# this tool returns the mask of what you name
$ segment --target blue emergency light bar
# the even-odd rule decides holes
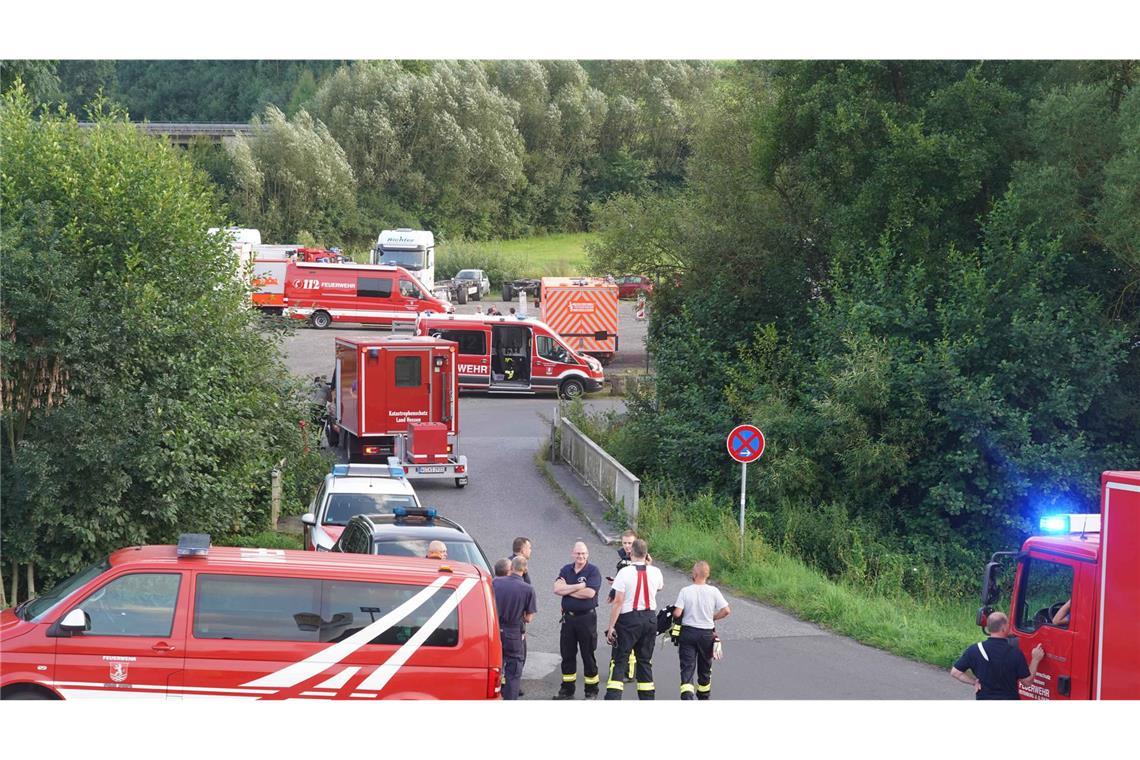
[[[339,463],[332,466],[331,475],[342,477],[346,476],[403,478],[405,474],[404,468],[396,464],[392,464],[390,459],[389,465],[365,464],[349,464]]]
[[[1065,514],[1063,515],[1048,515],[1040,518],[1039,527],[1042,532],[1051,535],[1062,535],[1076,533],[1100,533],[1100,514]]]
[[[397,517],[418,516],[425,517],[429,519],[434,519],[437,515],[437,509],[433,508],[410,508],[401,506],[393,508],[393,514]]]
[[[179,538],[176,551],[177,556],[181,557],[186,556],[207,556],[211,543],[211,539],[209,534],[182,534]]]

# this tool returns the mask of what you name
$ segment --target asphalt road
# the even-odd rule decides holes
[[[424,505],[435,506],[468,529],[491,559],[508,556],[514,536],[529,536],[534,546],[529,572],[538,592],[539,611],[528,632],[528,655],[523,684],[525,699],[548,699],[559,689],[558,601],[552,592],[553,582],[576,540],[584,540],[603,575],[611,575],[617,558],[614,549],[603,544],[545,479],[534,459],[549,432],[549,422],[558,402],[552,397],[466,395],[461,396],[461,450],[469,459],[470,485],[458,490],[448,481],[419,481],[415,486]],[[799,620],[777,609],[727,594],[733,614],[718,626],[727,657],[713,668],[713,697],[724,699],[969,699],[973,695],[940,669],[889,655]],[[373,329],[331,329],[320,331],[303,327],[282,346],[287,365],[298,377],[327,374],[332,366],[333,342],[336,335],[383,335],[384,331]],[[632,320],[632,303],[623,303],[621,348],[626,352],[607,371],[644,365],[645,323]],[[658,699],[679,698],[676,648],[659,640],[654,662]],[[680,588],[690,582],[684,573],[664,567],[666,586],[657,598],[660,605],[673,603]],[[620,400],[601,393],[585,401],[588,409],[614,408]],[[602,640],[597,653],[604,679],[610,649]],[[600,628],[604,629],[608,607],[599,607]],[[626,688],[625,699],[637,699],[632,684]],[[474,312],[473,303],[458,310]]]

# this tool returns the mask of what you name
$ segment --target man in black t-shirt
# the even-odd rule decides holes
[[[1033,649],[1031,661],[1028,665],[1016,642],[1009,639],[1009,619],[1003,612],[993,612],[987,618],[986,627],[989,637],[985,641],[968,647],[950,669],[951,676],[965,684],[974,686],[977,700],[1018,700],[1018,683],[1024,686],[1030,686],[1045,652],[1040,643]],[[967,669],[972,671],[975,677],[966,674]]]

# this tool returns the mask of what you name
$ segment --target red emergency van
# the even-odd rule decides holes
[[[389,326],[403,318],[412,318],[422,312],[451,313],[455,309],[449,302],[436,298],[426,292],[414,276],[402,267],[352,264],[289,262],[286,269],[284,294],[285,314],[293,319],[307,320],[315,327],[322,329],[335,322],[370,324]]]
[[[982,604],[976,620],[982,626],[1001,594],[997,580],[1001,557],[1012,557],[1016,564],[1010,603],[1011,629],[1027,660],[1038,643],[1046,653],[1031,684],[1018,686],[1021,698],[1046,700],[1103,699],[1140,699],[1140,564],[1135,560],[1140,543],[1140,472],[1111,471],[1102,473],[1101,514],[1045,515],[1040,522],[1043,535],[1028,538],[1019,552],[998,552],[984,572]]]
[[[183,536],[178,546],[142,546],[119,550],[39,597],[0,614],[0,699],[65,699],[110,697],[276,699],[491,699],[500,696],[501,645],[490,577],[476,566],[447,560],[258,549],[210,547],[208,535]]]
[[[619,306],[619,286],[603,278],[565,277],[543,277],[541,283],[541,318],[580,354],[591,354],[603,364],[609,364],[618,350]]]
[[[514,316],[452,315],[424,315],[417,320],[417,332],[458,343],[460,386],[465,389],[504,393],[557,392],[567,399],[602,389],[605,378],[600,362],[593,357],[573,351],[553,329],[542,321]]]

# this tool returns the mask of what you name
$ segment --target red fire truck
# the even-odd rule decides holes
[[[542,321],[513,316],[460,315],[423,315],[417,319],[417,333],[456,342],[459,354],[459,383],[464,389],[511,393],[557,392],[566,399],[602,389],[605,379],[601,364],[594,357],[578,353],[567,346],[560,335]]]
[[[287,699],[496,699],[500,693],[501,647],[490,576],[474,565],[446,560],[210,546],[208,535],[184,535],[177,546],[138,546],[121,549],[32,600],[0,613],[0,698],[41,700],[113,698],[270,700]]]
[[[1028,538],[1019,552],[997,552],[986,566],[983,581],[982,604],[976,621],[982,626],[1000,597],[998,578],[1002,557],[1014,558],[1016,565],[1010,604],[1011,629],[1028,661],[1033,647],[1041,643],[1046,653],[1031,686],[1019,686],[1021,698],[1045,700],[1103,699],[1140,699],[1140,564],[1135,560],[1140,541],[1140,472],[1103,472],[1100,514],[1049,515],[1040,520],[1044,535]]]
[[[286,269],[284,294],[285,314],[293,319],[308,320],[315,328],[324,329],[334,322],[346,322],[390,326],[402,316],[410,319],[423,312],[451,313],[455,308],[448,302],[427,294],[413,275],[401,267],[334,263],[299,263],[289,262]]]
[[[335,347],[334,424],[339,433],[338,445],[342,446],[347,462],[376,462],[403,467],[408,478],[453,478],[457,487],[463,488],[468,482],[467,458],[459,454],[458,387],[458,361],[456,343],[429,336],[392,335],[365,339],[337,338]]]

